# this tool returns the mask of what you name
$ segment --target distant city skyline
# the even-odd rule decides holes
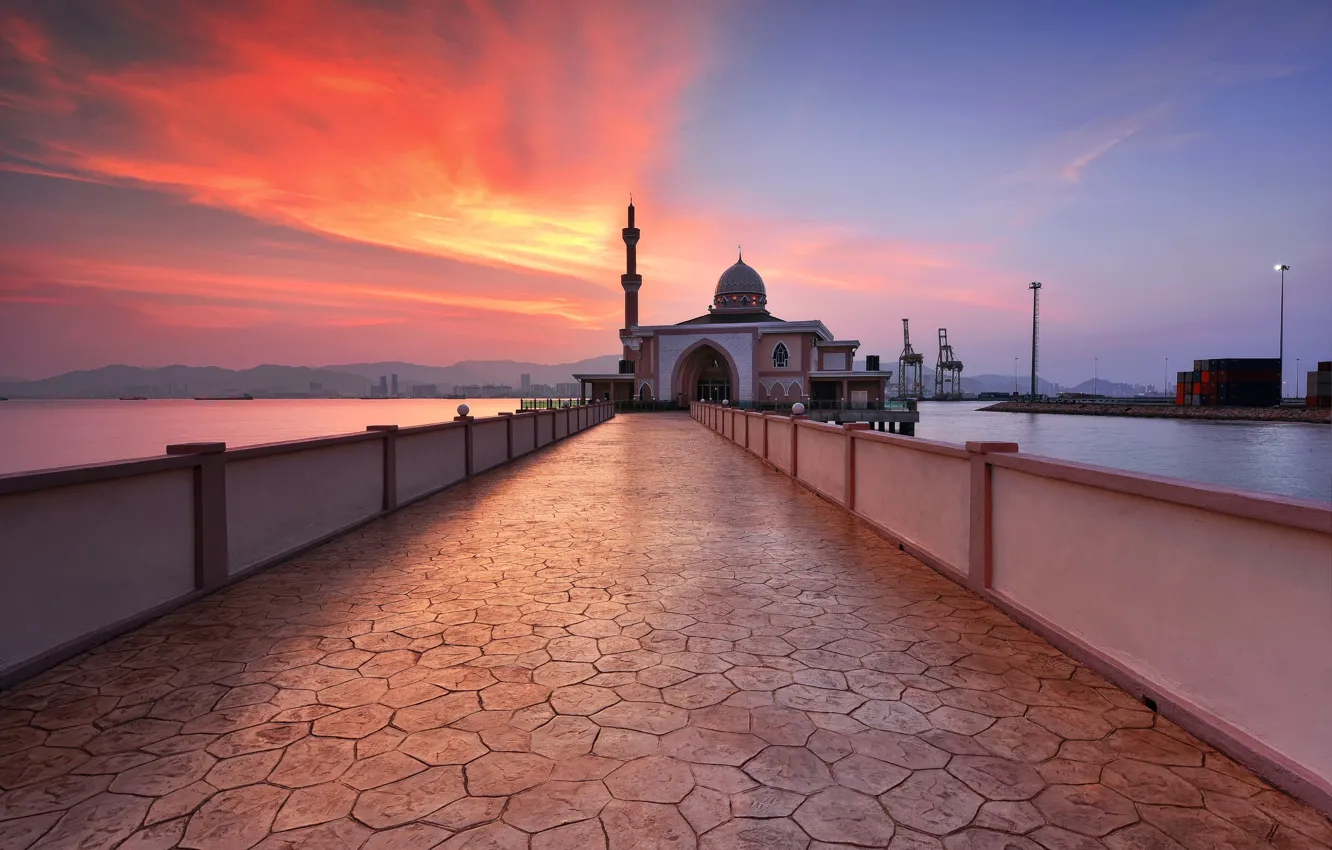
[[[931,368],[936,328],[945,327],[968,375],[1030,371],[1030,280],[1042,280],[1041,377],[1069,386],[1092,374],[1155,385],[1198,358],[1276,356],[1279,263],[1285,263],[1285,377],[1332,357],[1332,173],[1325,151],[1332,127],[1332,5],[1322,2],[1120,4],[851,2],[821,8],[792,2],[646,5],[523,2],[465,7],[405,0],[384,8],[351,0],[233,7],[187,2],[156,8],[121,0],[75,7],[31,1],[7,4],[0,33],[0,99],[0,375],[31,379],[105,365],[332,363],[387,359],[442,364],[472,358],[567,362],[614,352],[619,321],[620,218],[630,190],[639,208],[642,321],[660,322],[703,311],[738,242],[767,282],[772,313],[786,319],[819,319],[862,341],[861,351],[895,363],[905,315]]]

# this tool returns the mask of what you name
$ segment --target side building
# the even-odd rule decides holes
[[[758,271],[744,262],[743,255],[719,277],[708,313],[673,325],[639,325],[637,301],[643,278],[636,270],[636,249],[641,233],[635,225],[635,208],[631,202],[623,237],[626,247],[626,272],[621,277],[625,300],[625,323],[620,335],[623,351],[618,373],[576,375],[584,399],[663,403],[683,408],[693,401],[783,404],[821,402],[851,405],[883,402],[892,370],[855,371],[854,361],[860,341],[836,338],[820,320],[786,321],[768,313],[766,285]],[[877,357],[870,357],[870,365],[877,366]]]

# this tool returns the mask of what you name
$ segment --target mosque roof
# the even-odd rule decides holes
[[[749,323],[782,322],[786,321],[773,316],[765,310],[741,312],[717,311],[678,323],[680,325],[709,324],[728,324]]]
[[[742,254],[735,264],[725,270],[718,279],[715,291],[716,296],[731,294],[748,294],[766,297],[766,290],[764,282],[761,276],[755,269],[743,262]]]

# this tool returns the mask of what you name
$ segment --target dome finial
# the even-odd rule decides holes
[[[738,244],[737,248],[739,253],[738,262],[743,263],[743,259],[742,246]]]

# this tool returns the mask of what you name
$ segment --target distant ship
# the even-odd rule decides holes
[[[147,397],[143,396],[121,396],[118,400],[134,401],[143,400],[147,400]]]
[[[194,400],[253,400],[253,396],[248,393],[238,395],[222,396],[212,396],[194,397]]]

